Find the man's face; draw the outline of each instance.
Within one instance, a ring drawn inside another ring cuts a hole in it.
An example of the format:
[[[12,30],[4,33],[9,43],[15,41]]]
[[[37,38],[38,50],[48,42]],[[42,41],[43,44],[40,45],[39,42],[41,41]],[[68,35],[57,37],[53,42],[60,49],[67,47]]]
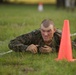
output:
[[[48,42],[52,40],[53,35],[55,31],[55,27],[54,29],[53,25],[48,25],[50,26],[45,28],[42,24],[41,26],[41,34],[44,41],[44,42]]]

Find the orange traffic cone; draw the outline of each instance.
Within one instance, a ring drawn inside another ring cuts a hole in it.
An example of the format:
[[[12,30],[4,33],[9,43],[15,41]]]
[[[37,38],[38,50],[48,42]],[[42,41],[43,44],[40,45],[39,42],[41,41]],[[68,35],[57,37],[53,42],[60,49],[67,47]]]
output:
[[[69,24],[69,20],[64,20],[64,23],[62,33],[61,41],[59,50],[58,57],[56,60],[60,60],[64,59],[69,61],[73,61],[76,60],[72,58],[72,48],[71,44],[70,33]]]
[[[38,11],[43,11],[43,4],[40,2],[38,6]]]

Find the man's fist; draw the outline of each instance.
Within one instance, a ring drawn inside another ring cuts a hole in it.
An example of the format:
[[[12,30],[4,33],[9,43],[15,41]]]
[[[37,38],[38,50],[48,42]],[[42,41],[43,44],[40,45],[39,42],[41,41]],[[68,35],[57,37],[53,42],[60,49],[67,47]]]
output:
[[[37,45],[32,44],[28,46],[26,50],[27,51],[29,51],[35,54],[36,52],[37,54]]]
[[[44,47],[40,47],[39,50],[41,53],[48,53],[52,52],[52,48],[46,45]]]

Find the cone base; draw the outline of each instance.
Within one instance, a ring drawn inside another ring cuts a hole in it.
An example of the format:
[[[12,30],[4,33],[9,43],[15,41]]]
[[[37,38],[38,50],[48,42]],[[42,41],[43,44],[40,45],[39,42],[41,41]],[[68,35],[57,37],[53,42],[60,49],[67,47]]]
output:
[[[64,59],[65,60],[72,62],[76,61],[76,59],[71,59],[67,60],[69,59]],[[57,61],[62,60],[64,60],[62,59],[56,58],[55,60]]]

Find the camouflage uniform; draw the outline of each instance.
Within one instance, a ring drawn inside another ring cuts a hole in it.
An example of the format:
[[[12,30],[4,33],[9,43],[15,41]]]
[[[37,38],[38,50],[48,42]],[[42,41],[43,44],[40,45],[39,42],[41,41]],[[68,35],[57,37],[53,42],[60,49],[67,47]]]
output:
[[[38,50],[39,53],[39,47],[41,47],[45,45],[45,44],[41,35],[41,34],[40,30],[36,30],[31,32],[30,33],[24,34],[15,38],[16,39],[11,40],[8,46],[9,46],[9,48],[17,52],[18,51],[23,52],[21,51],[26,51],[26,48],[31,44],[39,45]],[[57,52],[59,48],[60,43],[61,33],[57,30],[54,34],[53,40],[52,40],[50,45],[49,45],[52,49],[52,50]]]
[[[76,51],[76,37],[72,42],[72,46]]]

